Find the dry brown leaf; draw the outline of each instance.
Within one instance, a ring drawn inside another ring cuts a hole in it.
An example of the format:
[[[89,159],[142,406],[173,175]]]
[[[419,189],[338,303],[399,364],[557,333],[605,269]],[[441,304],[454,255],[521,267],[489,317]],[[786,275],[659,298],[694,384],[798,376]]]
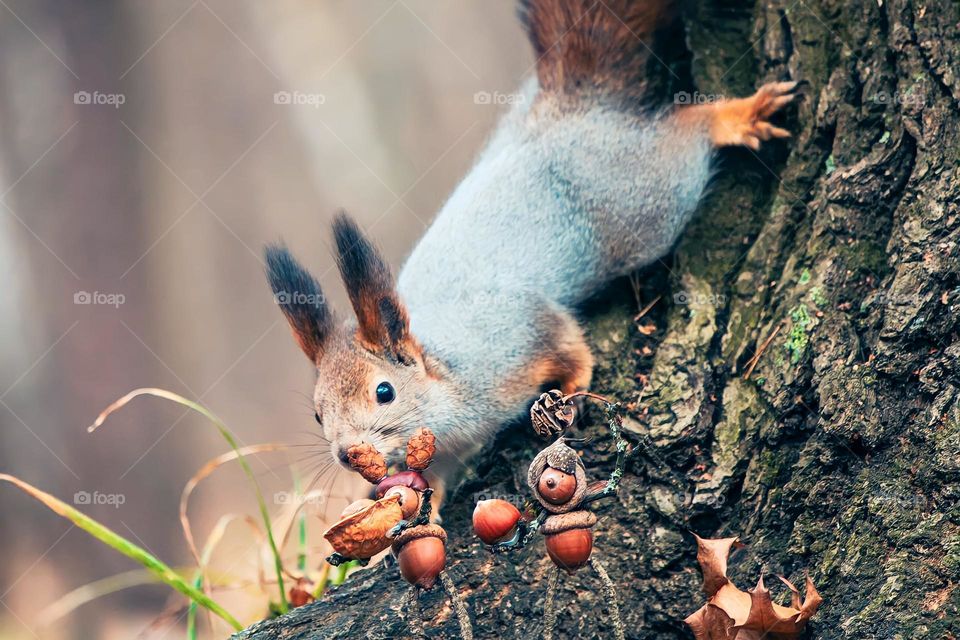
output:
[[[707,604],[685,620],[697,640],[754,640],[767,637],[771,640],[795,640],[800,637],[806,623],[815,613],[822,601],[810,578],[806,577],[806,592],[802,602],[798,588],[785,578],[779,578],[791,591],[791,606],[784,606],[774,603],[761,575],[756,587],[746,592],[739,590],[726,576],[727,562],[731,549],[740,543],[737,538],[707,539],[696,537],[698,545],[698,560],[704,576],[703,592],[708,596]]]

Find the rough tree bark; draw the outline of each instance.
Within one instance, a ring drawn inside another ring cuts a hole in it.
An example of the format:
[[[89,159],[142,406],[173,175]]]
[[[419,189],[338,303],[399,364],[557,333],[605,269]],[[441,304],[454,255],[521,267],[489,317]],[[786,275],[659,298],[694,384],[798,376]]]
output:
[[[739,535],[750,546],[732,561],[731,575],[741,587],[752,586],[761,571],[797,578],[807,569],[826,600],[810,629],[813,638],[954,638],[960,627],[960,422],[957,309],[960,304],[957,188],[960,145],[958,4],[946,0],[785,0],[755,4],[701,3],[682,16],[688,51],[665,53],[678,76],[687,75],[702,94],[747,94],[762,81],[789,77],[807,81],[806,98],[787,119],[796,136],[787,146],[725,154],[715,187],[667,264],[640,273],[639,304],[663,298],[639,324],[657,327],[649,336],[632,321],[638,305],[626,283],[616,286],[586,309],[594,349],[599,357],[595,391],[634,401],[646,378],[649,391],[626,422],[634,439],[643,443],[616,500],[601,509],[596,551],[619,586],[621,610],[631,638],[689,638],[681,620],[702,604],[692,531],[704,536]],[[525,427],[517,427],[489,448],[445,511],[451,573],[469,606],[478,638],[540,637],[549,563],[540,542],[515,557],[490,557],[471,533],[470,518],[476,493],[524,494],[522,474],[540,444]],[[391,566],[358,573],[320,601],[241,633],[239,638],[404,637],[411,631],[397,613],[405,587]],[[600,584],[588,570],[560,584],[562,637],[611,637]],[[441,589],[422,598],[429,637],[457,638],[457,624]],[[600,437],[582,446],[589,469],[599,478],[614,460]],[[592,414],[581,429],[585,436],[599,436],[603,422]]]

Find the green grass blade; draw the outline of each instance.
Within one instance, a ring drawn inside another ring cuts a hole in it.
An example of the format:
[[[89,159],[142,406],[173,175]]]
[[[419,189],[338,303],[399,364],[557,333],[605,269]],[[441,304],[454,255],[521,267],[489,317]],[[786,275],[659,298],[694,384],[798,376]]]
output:
[[[304,510],[300,509],[298,515],[298,547],[297,566],[302,575],[306,572],[307,564],[307,529],[306,514]],[[294,473],[294,489],[298,500],[301,499],[301,482],[298,474]]]
[[[167,565],[142,548],[86,515],[55,497],[11,475],[0,473],[0,481],[9,482],[42,503],[55,513],[67,519],[79,528],[117,551],[138,562],[166,584],[198,604],[206,608],[226,621],[236,630],[242,630],[243,626],[216,602],[190,584],[180,575]]]
[[[255,476],[231,431],[219,418],[205,407],[178,394],[160,388],[140,388],[132,391],[116,401],[103,411],[88,429],[89,433],[100,427],[109,415],[140,395],[150,395],[172,401],[205,416],[217,429],[230,446],[238,455],[237,460],[253,487],[273,557],[279,592],[279,608],[282,614],[290,610],[284,585],[282,560],[273,534],[270,516],[260,488]]]

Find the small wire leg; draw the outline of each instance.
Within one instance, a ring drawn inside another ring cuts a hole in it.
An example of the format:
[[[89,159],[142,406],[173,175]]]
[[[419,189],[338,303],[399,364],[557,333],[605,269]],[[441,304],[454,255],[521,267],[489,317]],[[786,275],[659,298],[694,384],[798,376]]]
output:
[[[561,571],[558,567],[549,579],[545,603],[544,614],[544,625],[543,640],[552,640],[553,634],[557,619],[558,609],[556,605],[556,593],[560,576],[561,576]]]
[[[620,616],[615,586],[606,571],[601,562],[595,558],[590,558],[590,565],[600,578],[603,584],[603,588],[607,598],[607,603],[610,609],[610,616],[614,631],[616,640],[625,640],[625,635],[622,620]]]
[[[426,639],[422,618],[422,614],[419,602],[419,589],[415,586],[411,586],[408,591],[405,606],[408,620],[408,624],[411,629],[413,637],[419,639]]]
[[[442,571],[439,575],[442,583],[450,598],[460,626],[462,639],[465,640],[473,640],[473,634],[472,625],[466,608],[454,583],[446,571]]]

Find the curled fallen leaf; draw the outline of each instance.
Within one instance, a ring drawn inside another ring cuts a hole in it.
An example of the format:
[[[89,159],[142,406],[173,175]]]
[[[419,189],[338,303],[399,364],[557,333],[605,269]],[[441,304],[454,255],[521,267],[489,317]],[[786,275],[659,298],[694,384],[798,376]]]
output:
[[[746,592],[739,590],[726,576],[728,559],[731,549],[740,544],[737,538],[707,539],[696,537],[698,545],[697,557],[703,573],[703,589],[708,603],[685,620],[697,640],[754,640],[761,637],[773,640],[795,640],[799,638],[807,622],[816,612],[822,601],[810,578],[806,578],[805,595],[801,602],[800,591],[788,580],[780,578],[792,593],[790,607],[774,603],[761,575],[756,587]]]

